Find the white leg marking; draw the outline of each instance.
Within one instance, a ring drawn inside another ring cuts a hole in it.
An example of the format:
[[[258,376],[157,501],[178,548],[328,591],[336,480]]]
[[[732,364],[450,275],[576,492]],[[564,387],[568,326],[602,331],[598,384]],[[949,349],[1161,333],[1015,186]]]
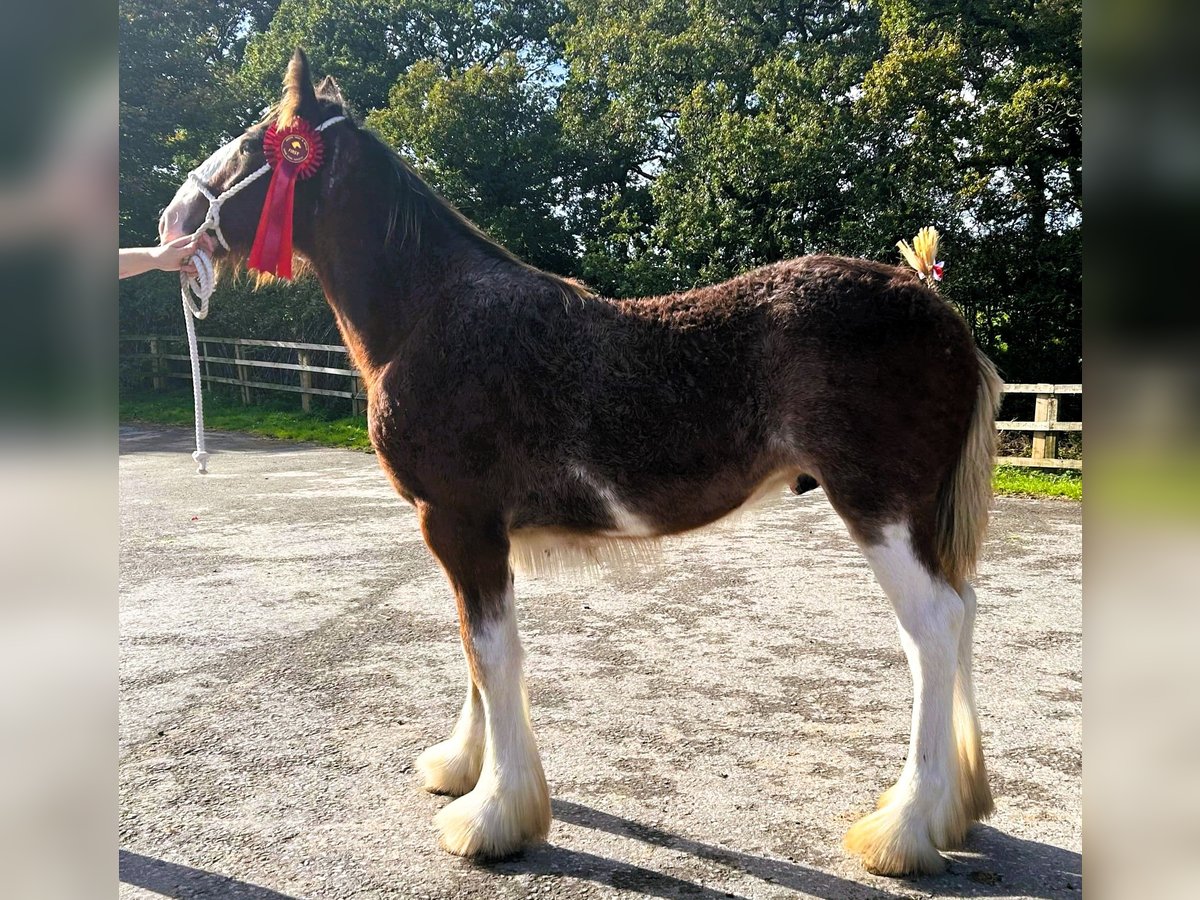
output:
[[[938,872],[945,866],[936,848],[949,846],[960,840],[968,825],[958,793],[958,760],[952,721],[953,699],[961,632],[965,613],[963,600],[942,578],[931,575],[913,553],[907,526],[895,525],[885,528],[882,542],[863,549],[896,614],[901,642],[909,662],[914,685],[914,703],[908,756],[898,783],[884,796],[881,807],[855,824],[846,835],[846,848],[861,855],[868,869],[885,874]]]
[[[528,715],[528,702],[522,675],[522,652],[518,636],[511,584],[504,598],[502,616],[479,627],[470,635],[485,718],[486,742],[479,779],[473,790],[446,806],[436,817],[445,849],[462,856],[497,857],[507,855],[548,833],[550,822],[549,794]]]
[[[434,793],[460,796],[470,791],[479,779],[485,747],[485,716],[481,696],[468,672],[466,697],[454,730],[448,739],[427,749],[416,759],[416,767],[423,777],[425,789]]]

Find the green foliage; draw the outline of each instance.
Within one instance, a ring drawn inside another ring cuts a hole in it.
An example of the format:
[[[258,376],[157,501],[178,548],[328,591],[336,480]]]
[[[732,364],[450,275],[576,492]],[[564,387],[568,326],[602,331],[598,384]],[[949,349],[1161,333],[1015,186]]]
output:
[[[1081,24],[1079,0],[1053,0],[1032,4],[1007,0],[985,4],[950,3],[945,0],[879,0],[887,50],[865,78],[860,106],[865,133],[880,136],[878,156],[863,170],[861,206],[893,211],[893,220],[872,224],[883,234],[901,227],[910,216],[927,217],[943,231],[949,264],[945,295],[961,307],[982,346],[996,357],[1006,378],[1076,379],[1079,372],[1081,253]]]
[[[719,280],[765,262],[823,251],[898,262],[895,241],[930,223],[943,232],[947,298],[959,307],[1008,380],[1076,381],[1081,356],[1081,0],[990,0],[815,0],[800,4],[767,4],[759,0],[316,0],[229,2],[122,0],[122,241],[151,241],[154,220],[184,172],[274,100],[287,58],[296,44],[306,47],[315,72],[334,75],[357,110],[447,197],[489,233],[534,264],[583,278],[596,289],[615,296],[650,294]],[[249,335],[326,340],[335,330],[314,282],[251,293],[245,286],[221,289],[209,328]],[[122,328],[177,328],[178,304],[163,278],[122,284]]]
[[[269,24],[276,2],[269,0],[248,3],[225,0],[120,0],[120,26],[120,246],[143,246],[157,243],[157,221],[160,210],[167,205],[187,172],[245,127],[249,104],[239,87],[237,74],[248,34]],[[176,331],[182,328],[177,277],[156,273],[120,282],[120,326],[125,332]]]
[[[372,113],[366,122],[409,156],[413,163],[447,199],[509,249],[535,264],[566,275],[575,269],[575,246],[560,210],[565,202],[561,130],[553,109],[551,92],[532,78],[515,53],[506,52],[489,65],[477,63],[464,70],[449,70],[431,58],[416,63],[393,85],[387,108]]]
[[[363,113],[387,107],[393,84],[421,60],[434,60],[445,73],[477,66],[488,67],[506,53],[514,53],[534,66],[543,66],[553,57],[548,37],[549,27],[563,15],[558,3],[521,0],[283,0],[268,27],[250,39],[241,76],[264,97],[274,99],[283,72],[296,45],[304,47],[315,72],[335,76],[349,100]]]
[[[240,73],[242,82],[266,104],[277,99],[282,75],[296,46],[303,46],[315,71],[335,76],[348,99],[362,109],[371,109],[386,102],[389,87],[398,75],[418,57],[410,47],[398,48],[391,43],[393,15],[398,5],[384,0],[282,0],[268,28],[251,38]]]
[[[120,0],[120,24],[120,216],[122,245],[153,243],[158,212],[171,197],[183,173],[244,127],[235,75],[245,43],[242,31],[269,22],[274,4],[268,0],[252,3],[217,0],[179,0],[169,3],[153,0]]]
[[[245,406],[218,395],[205,395],[205,423],[208,430],[244,432],[279,439],[312,442],[330,446],[362,450],[371,450],[365,419],[361,417],[342,417],[303,412],[283,402],[274,402]],[[119,421],[186,426],[193,425],[194,412],[191,393],[172,392],[122,395],[119,406]]]
[[[1012,466],[997,466],[993,477],[993,488],[997,494],[1049,498],[1056,498],[1083,501],[1083,483],[1082,474],[1077,471],[1069,471],[1060,472]]]

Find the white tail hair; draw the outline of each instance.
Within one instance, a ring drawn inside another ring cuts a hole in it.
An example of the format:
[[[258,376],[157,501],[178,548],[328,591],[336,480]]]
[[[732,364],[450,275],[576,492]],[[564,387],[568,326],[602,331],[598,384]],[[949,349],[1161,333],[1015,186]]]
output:
[[[938,504],[936,523],[936,547],[944,576],[957,590],[974,572],[987,525],[992,491],[992,478],[996,447],[995,419],[1003,392],[1003,384],[993,364],[982,352],[977,350],[980,377],[974,412],[960,457],[942,489]]]

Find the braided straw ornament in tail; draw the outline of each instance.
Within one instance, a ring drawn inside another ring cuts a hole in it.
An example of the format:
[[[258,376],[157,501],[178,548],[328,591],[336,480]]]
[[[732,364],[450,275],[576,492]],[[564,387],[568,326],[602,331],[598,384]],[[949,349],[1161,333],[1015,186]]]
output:
[[[937,282],[942,281],[944,263],[937,259],[939,235],[936,229],[927,225],[917,233],[911,246],[904,240],[898,241],[897,246],[905,260],[916,271],[922,280]]]

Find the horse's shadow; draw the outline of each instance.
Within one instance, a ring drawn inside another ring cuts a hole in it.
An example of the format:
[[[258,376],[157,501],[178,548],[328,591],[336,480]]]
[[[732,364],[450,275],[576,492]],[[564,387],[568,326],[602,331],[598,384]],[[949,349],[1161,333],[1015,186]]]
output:
[[[897,887],[935,896],[1070,898],[1081,894],[1081,855],[1051,845],[1018,839],[988,826],[975,825],[964,850],[953,855],[947,874],[938,877],[896,881]],[[774,886],[829,900],[848,898],[899,898],[911,896],[849,880],[803,865],[710,845],[569,801],[554,800],[554,816],[562,822],[606,832],[684,853]],[[478,866],[500,875],[533,874],[591,881],[629,893],[662,898],[698,898],[702,900],[723,900],[736,894],[626,862],[546,843],[511,859]],[[120,850],[120,881],[172,898],[237,897],[246,900],[296,900],[288,895],[234,878]]]
[[[299,900],[289,895],[213,872],[162,860],[123,849],[119,851],[119,879],[121,883],[141,888],[154,894],[179,900],[198,900],[202,898],[236,898],[240,900]]]
[[[987,826],[975,825],[962,852],[952,854],[947,873],[939,877],[897,881],[897,886],[941,896],[1021,896],[1052,898],[1077,896],[1081,889],[1081,855],[1049,845],[1019,839]],[[883,898],[907,896],[842,878],[804,865],[710,845],[569,801],[553,800],[554,818],[579,827],[596,829],[689,854],[772,885],[823,898],[872,897]],[[738,895],[612,859],[549,844],[534,848],[513,859],[486,865],[498,873],[524,873],[581,878],[634,893],[657,897],[725,898]]]

